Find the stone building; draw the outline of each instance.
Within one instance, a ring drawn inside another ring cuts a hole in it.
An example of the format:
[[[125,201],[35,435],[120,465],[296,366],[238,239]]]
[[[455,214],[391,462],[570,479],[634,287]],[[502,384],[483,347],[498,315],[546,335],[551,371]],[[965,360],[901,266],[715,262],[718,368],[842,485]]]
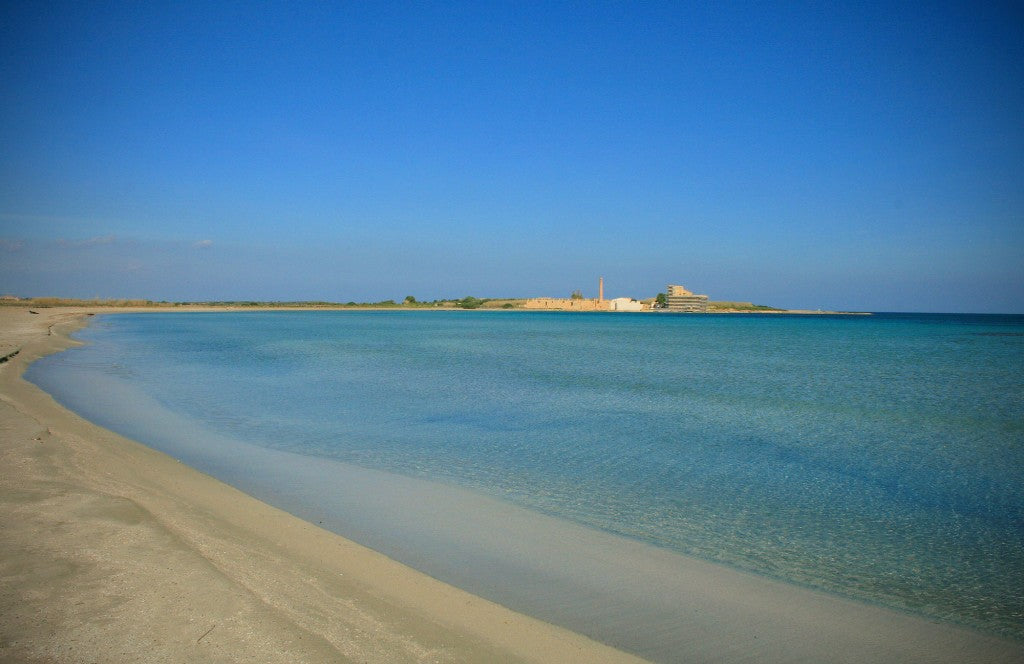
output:
[[[598,298],[590,299],[580,297],[564,298],[551,298],[545,297],[528,299],[524,304],[524,309],[537,309],[583,311],[608,311],[612,309],[611,302],[604,299],[604,290],[603,277],[599,277]]]
[[[523,305],[525,309],[539,309],[556,310],[579,311],[606,311],[610,310],[610,305],[609,301],[597,299],[571,298],[544,298],[532,298],[527,300]]]

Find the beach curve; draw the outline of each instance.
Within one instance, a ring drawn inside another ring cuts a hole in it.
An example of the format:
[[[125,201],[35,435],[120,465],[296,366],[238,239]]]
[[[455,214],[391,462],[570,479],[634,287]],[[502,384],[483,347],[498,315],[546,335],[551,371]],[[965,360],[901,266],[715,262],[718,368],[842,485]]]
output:
[[[439,582],[368,549],[258,501],[167,456],[80,419],[20,376],[31,361],[74,344],[67,335],[84,324],[88,309],[43,309],[33,316],[23,307],[0,308],[0,351],[11,358],[0,367],[0,425],[3,471],[0,487],[0,661],[209,662],[251,660],[266,662],[474,662],[505,661],[628,662],[641,660],[561,628],[522,615]]]

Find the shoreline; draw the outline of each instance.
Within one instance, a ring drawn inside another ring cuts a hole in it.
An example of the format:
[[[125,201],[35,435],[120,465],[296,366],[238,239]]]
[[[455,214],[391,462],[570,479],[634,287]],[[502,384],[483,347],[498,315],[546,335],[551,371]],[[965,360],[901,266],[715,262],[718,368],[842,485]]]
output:
[[[81,327],[95,308],[48,310],[36,316],[19,307],[0,309],[0,354],[21,351],[0,368],[0,426],[4,472],[0,482],[0,579],[0,661],[258,661],[487,662],[492,661],[641,662],[636,658],[564,629],[509,610],[431,578],[382,555],[257,500],[163,454],[80,419],[20,376],[31,361],[76,344],[66,335]]]
[[[64,616],[66,589],[52,587],[55,568],[60,584],[80,582],[75,601],[84,602],[79,621],[51,621],[42,626],[76,651],[48,651],[36,657],[120,661],[144,661],[149,648],[118,656],[127,645],[173,629],[167,648],[175,661],[232,660],[251,655],[263,661],[315,661],[353,658],[374,661],[641,661],[569,631],[516,613],[442,583],[253,498],[149,448],[92,425],[55,403],[49,396],[17,376],[32,360],[75,343],[64,335],[86,323],[86,313],[137,313],[139,309],[110,310],[89,308],[10,317],[0,310],[0,355],[7,355],[13,317],[32,327],[11,364],[0,365],[0,408],[6,468],[12,469],[0,487],[5,532],[16,534],[0,561],[30,550],[38,557],[19,564],[31,567],[41,560],[44,569],[20,576],[4,564],[3,624],[28,627],[14,594],[46,615]],[[664,627],[681,632],[688,648],[678,656],[683,661],[914,661],[1015,661],[1024,654],[1024,644],[739,573],[707,563],[630,546],[644,574],[636,578],[637,592],[656,593],[666,567],[684,566],[689,575],[669,580],[676,603],[694,614]],[[91,624],[113,595],[115,608],[140,601],[119,586],[130,573],[138,593],[155,584],[178,584],[180,598],[161,596],[140,626],[139,611],[112,616],[111,629]],[[274,636],[263,638],[240,620],[200,620],[194,615],[222,602],[225,594],[242,603],[229,616],[258,615]],[[608,555],[603,539],[553,523],[584,543],[594,558],[608,557],[617,566],[624,560]],[[76,550],[97,551],[117,562],[103,563],[106,576],[92,576],[96,557],[81,561]],[[0,654],[25,640],[0,626]],[[89,633],[99,656],[77,649]],[[164,558],[182,559],[176,572],[168,572]],[[40,588],[49,588],[53,603],[38,599]],[[289,650],[298,642],[314,650]],[[31,527],[18,523],[14,516],[34,522]],[[102,536],[88,531],[100,524]]]

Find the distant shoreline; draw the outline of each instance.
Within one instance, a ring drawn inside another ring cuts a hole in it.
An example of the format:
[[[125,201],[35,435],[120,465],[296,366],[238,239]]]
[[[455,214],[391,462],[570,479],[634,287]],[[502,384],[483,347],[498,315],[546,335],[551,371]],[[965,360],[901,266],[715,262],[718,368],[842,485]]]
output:
[[[874,314],[870,312],[835,311],[827,310],[805,310],[801,309],[787,310],[783,309],[775,310],[753,310],[731,309],[707,311],[706,313],[711,315],[720,314],[746,314],[769,315],[773,314],[788,315],[838,315],[869,316]],[[651,313],[671,313],[664,310],[655,310]]]
[[[17,307],[33,309],[78,308],[90,308],[138,312],[201,311],[497,311],[548,312],[566,311],[573,314],[582,312],[553,308],[547,309],[522,307],[523,299],[500,298],[482,299],[480,305],[471,307],[459,306],[455,300],[447,300],[440,303],[360,303],[356,304],[325,302],[249,302],[245,301],[183,302],[178,303],[143,300],[81,300],[57,298],[32,298],[0,301],[0,307]],[[779,309],[752,305],[748,308],[713,308],[701,314],[771,314],[794,315],[841,315],[870,316],[872,312],[796,309]],[[622,313],[699,313],[695,312],[678,312],[665,309],[647,309],[639,312],[605,311],[588,312],[617,314]],[[711,302],[712,308],[718,303]]]

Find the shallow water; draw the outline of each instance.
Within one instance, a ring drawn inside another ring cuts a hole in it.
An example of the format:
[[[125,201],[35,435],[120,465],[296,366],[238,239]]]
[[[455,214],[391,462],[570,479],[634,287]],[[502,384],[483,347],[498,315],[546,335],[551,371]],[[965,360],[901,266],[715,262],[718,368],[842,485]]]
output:
[[[402,518],[402,505],[423,501],[402,476],[454,485],[597,530],[810,587],[1024,638],[1024,316],[877,315],[868,317],[452,312],[254,312],[104,315],[77,336],[90,344],[36,362],[26,376],[85,417],[167,452],[193,465],[445,580],[503,601],[501,588],[482,588],[495,551],[452,545],[453,529],[431,539],[430,517]],[[392,499],[393,520],[367,518],[375,493]],[[387,471],[369,480],[357,468]]]

